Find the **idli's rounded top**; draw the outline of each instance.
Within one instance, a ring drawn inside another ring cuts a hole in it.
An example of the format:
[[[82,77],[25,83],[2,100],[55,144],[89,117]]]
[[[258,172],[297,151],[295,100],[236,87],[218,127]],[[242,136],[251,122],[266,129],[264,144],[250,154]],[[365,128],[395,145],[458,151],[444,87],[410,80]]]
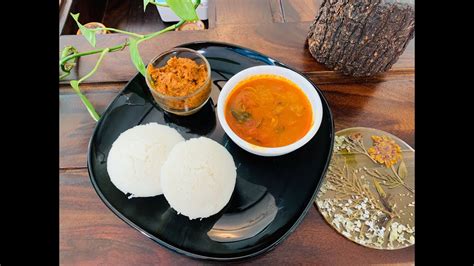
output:
[[[169,153],[177,143],[184,141],[184,138],[173,128],[155,123],[150,123],[143,125],[139,125],[125,131],[116,139],[111,148],[107,160],[107,171],[112,182],[119,190],[126,194],[130,193],[132,197],[148,197],[162,194],[160,179],[161,166],[167,158]]]
[[[220,144],[208,138],[200,137],[178,143],[169,154],[168,158],[161,168],[161,184],[165,198],[173,209],[186,216],[190,219],[205,218],[217,213],[225,207],[230,199],[236,183],[236,169],[234,161],[230,153]]]

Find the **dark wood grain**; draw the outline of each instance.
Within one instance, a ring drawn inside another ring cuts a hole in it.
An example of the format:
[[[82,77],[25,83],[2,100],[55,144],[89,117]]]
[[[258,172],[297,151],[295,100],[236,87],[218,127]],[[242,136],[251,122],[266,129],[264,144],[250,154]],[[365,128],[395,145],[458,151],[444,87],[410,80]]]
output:
[[[258,24],[273,23],[273,14],[269,4],[274,0],[219,0],[215,1],[215,5],[216,27],[219,25],[227,25],[232,24],[236,25],[253,24]]]
[[[141,44],[140,53],[145,63],[160,53],[175,46],[189,42],[202,41],[217,41],[230,43],[243,46],[261,52],[303,72],[328,71],[326,67],[316,62],[305,46],[305,40],[309,27],[309,23],[303,22],[301,23],[279,23],[263,24],[257,27],[253,25],[237,25],[217,26],[212,30],[189,32],[169,32]],[[104,82],[127,81],[133,77],[137,72],[131,61],[128,50],[126,49],[105,57],[96,73],[85,82]],[[405,51],[391,70],[414,68],[414,40],[412,40]],[[66,36],[60,36],[60,47],[62,48],[67,45],[73,45],[80,51],[86,51],[91,49],[90,45],[80,36]],[[126,36],[119,34],[97,35],[97,47],[108,47],[120,44],[126,40]],[[74,70],[82,77],[91,70],[97,61],[98,55],[91,55],[80,59],[79,67]],[[74,72],[68,79],[76,79]],[[333,81],[339,80],[338,74]]]
[[[315,17],[323,0],[302,0],[298,1],[290,0],[280,0],[282,6],[284,21],[287,22],[311,22]]]
[[[84,24],[88,22],[102,22],[105,26],[137,33],[148,33],[160,30],[172,24],[168,23],[162,21],[157,9],[155,5],[149,5],[145,11],[143,9],[143,0],[104,0],[98,1],[83,0],[79,1],[73,1],[73,4],[67,2],[62,5],[60,12],[60,34],[65,35],[76,35],[77,27],[74,21],[69,15],[70,12],[75,13],[80,13],[80,21]]]
[[[396,135],[406,142],[415,149],[414,134],[414,84],[413,80],[397,80],[378,83],[356,84],[330,84],[320,85],[330,105],[334,118],[336,131],[351,127],[370,127],[380,129]]]
[[[134,229],[125,224],[106,207],[99,198],[91,185],[86,169],[78,170],[60,170],[60,263],[64,265],[197,265],[207,264],[205,262],[190,259],[172,252],[156,244]],[[377,264],[381,263],[406,265],[413,264],[414,247],[391,251],[383,251],[366,248],[347,240],[328,225],[313,205],[301,224],[290,236],[272,251],[256,258],[235,264],[280,265],[358,265]]]
[[[281,23],[285,22],[284,17],[283,10],[281,2],[281,0],[270,0],[269,2],[270,6],[270,10],[272,14],[273,22]]]
[[[153,5],[149,5],[145,11],[143,9],[143,0],[108,0],[107,6],[104,14],[103,21],[104,25],[132,32],[144,34],[161,30],[172,23],[164,23],[161,19],[157,8]]]
[[[73,0],[60,0],[59,11],[59,34],[61,34],[65,25],[67,19],[69,15],[69,11],[70,11]]]
[[[394,69],[384,73],[380,74],[369,77],[358,77],[358,78],[345,75],[338,72],[332,71],[318,71],[302,72],[307,76],[313,81],[317,84],[340,84],[363,83],[379,83],[384,81],[397,80],[413,80],[414,76],[413,69]]]
[[[216,5],[216,1],[214,1],[210,0],[212,1],[208,1],[208,29],[212,29],[215,28],[216,24],[216,8],[215,10]]]
[[[334,116],[336,130],[357,126],[363,126],[381,129],[396,135],[414,148],[414,98],[413,79],[393,80],[375,83],[325,84],[319,85],[328,101]],[[95,125],[80,100],[68,87],[61,90],[60,99],[60,168],[68,168],[86,167],[87,145]],[[118,92],[125,84],[94,85],[94,90],[89,89],[93,86],[85,86],[83,89],[100,114],[102,113]]]
[[[60,15],[64,17],[65,21],[61,31],[60,30],[61,35],[68,35],[70,34],[75,35],[78,29],[76,23],[69,14],[71,13],[75,14],[80,12],[80,21],[84,24],[88,22],[102,22],[102,20],[107,2],[107,0],[81,0],[77,1],[73,1],[69,6],[65,6],[65,8],[61,11]],[[80,35],[76,37],[81,37]]]
[[[60,148],[59,152],[60,156],[60,168],[71,168],[86,167],[86,158],[89,140],[94,128],[96,124],[94,120],[88,115],[87,111],[75,93],[71,91],[63,91],[60,96]],[[117,90],[85,91],[84,93],[89,99],[100,115],[117,94],[120,87],[117,87]]]

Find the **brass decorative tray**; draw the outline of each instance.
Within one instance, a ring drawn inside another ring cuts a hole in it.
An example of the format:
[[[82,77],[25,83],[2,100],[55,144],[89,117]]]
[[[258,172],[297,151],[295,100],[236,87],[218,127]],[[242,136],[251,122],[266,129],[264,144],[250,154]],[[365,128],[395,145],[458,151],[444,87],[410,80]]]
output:
[[[347,238],[363,246],[378,249],[399,249],[413,245],[415,241],[414,211],[415,207],[414,196],[414,150],[407,144],[392,134],[376,129],[359,127],[341,130],[336,134],[332,159],[326,175],[323,180],[315,201],[318,209],[325,219],[334,229]]]

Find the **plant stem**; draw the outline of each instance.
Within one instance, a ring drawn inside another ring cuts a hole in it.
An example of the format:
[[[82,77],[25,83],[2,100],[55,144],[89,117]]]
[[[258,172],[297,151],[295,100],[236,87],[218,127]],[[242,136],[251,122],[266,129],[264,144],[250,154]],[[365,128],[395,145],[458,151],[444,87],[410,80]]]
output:
[[[194,5],[194,9],[198,9],[197,8],[200,4],[201,0],[196,0],[195,4]]]
[[[165,7],[169,7],[169,5],[165,4],[158,3],[154,1],[150,1],[149,3],[157,6]],[[195,10],[197,7],[198,6],[199,6],[201,0],[197,0],[194,6]]]
[[[80,53],[72,54],[61,59],[60,62],[60,66],[62,66],[67,63],[67,62],[76,58],[77,58],[88,55],[100,53],[107,49],[108,49],[108,52],[113,52],[124,49],[127,45],[128,47],[128,41],[125,42],[125,43],[115,46],[108,48],[103,48],[89,51]],[[59,77],[60,80],[64,78],[69,75],[69,73],[66,75],[64,74]]]
[[[78,81],[79,84],[91,76],[95,73],[98,67],[106,53],[108,53],[110,49],[109,48],[105,48],[102,52],[96,64],[92,70]]]
[[[89,55],[100,53],[106,49],[109,49],[109,52],[114,52],[122,49],[128,46],[128,42],[125,42],[125,43],[111,47],[107,48],[102,48],[88,51],[79,53],[72,54],[61,59],[60,61],[60,65],[62,65],[68,61],[73,59],[76,58]],[[184,23],[184,21],[181,21],[176,24],[170,26],[164,29],[154,33],[145,35],[140,35],[140,39],[139,42],[147,40],[168,31],[173,30],[178,27]]]
[[[60,61],[60,65],[64,64],[70,60],[80,57],[99,53],[103,52],[105,49],[109,49],[109,52],[114,52],[122,49],[128,46],[128,42],[125,42],[125,43],[115,46],[107,48],[102,48],[88,51],[79,53],[72,54],[61,59]],[[183,19],[181,21],[164,29],[157,32],[145,35],[140,35],[140,38],[138,42],[139,43],[143,41],[148,40],[161,34],[165,32],[170,31],[175,29],[184,23]]]
[[[373,162],[377,164],[377,161],[376,161],[368,154],[369,153],[365,151],[363,154],[364,154]]]
[[[177,28],[182,25],[185,21],[184,20],[180,20],[179,22],[164,29],[157,32],[151,34],[145,35],[143,39],[139,40],[138,43],[150,39],[159,35],[165,32],[173,30]],[[194,5],[194,9],[196,9],[200,4],[201,0],[196,0],[195,4]],[[161,5],[153,1],[149,3],[151,3],[157,5]]]
[[[107,30],[111,31],[128,35],[133,36],[137,38],[142,38],[145,36],[143,35],[134,33],[121,30],[113,28],[107,28],[109,27],[104,28],[100,27],[102,28],[99,28],[89,29],[93,31]]]
[[[184,20],[180,20],[179,22],[164,29],[157,32],[156,32],[149,34],[145,35],[143,39],[138,40],[138,43],[144,41],[148,40],[157,36],[165,32],[173,30],[177,28],[182,25],[185,21]]]
[[[398,179],[399,183],[409,191],[414,194],[414,190],[406,185],[404,181],[403,181],[395,170],[393,165],[392,164],[391,169],[393,172],[396,178]]]
[[[97,122],[100,118],[99,114],[96,111],[92,104],[88,99],[83,93],[79,91],[78,93],[76,90],[76,92],[87,109],[92,118]]]
[[[79,88],[79,84],[91,76],[95,73],[97,69],[105,55],[109,52],[109,48],[105,48],[102,52],[96,64],[92,70],[86,75],[79,80],[77,81],[78,88],[74,90],[81,100],[86,107],[89,113],[93,119],[97,122],[100,118],[99,114],[96,111],[92,104],[85,95],[81,92]]]
[[[83,77],[77,81],[71,81],[71,85],[76,93],[78,95],[92,117],[96,122],[100,119],[100,117],[87,97],[81,92],[79,88],[79,84],[94,74],[98,68],[105,55],[110,52],[113,52],[124,49],[125,47],[129,45],[128,38],[125,43],[111,47],[107,48],[102,48],[84,52],[80,53],[76,53],[77,49],[73,51],[75,52],[64,57],[66,50],[63,51],[63,56],[60,60],[60,67],[64,70],[64,66],[68,61],[85,56],[94,54],[101,53],[99,58],[96,64],[92,70],[87,74]],[[181,20],[175,24],[157,32],[145,35],[137,34],[117,29],[111,28],[102,28],[90,29],[94,31],[104,30],[108,30],[124,34],[138,38],[137,44],[143,41],[148,40],[157,36],[165,32],[173,30],[177,28],[182,25],[185,21]],[[70,72],[66,72],[61,74],[59,78],[60,80],[69,75]],[[194,10],[198,7],[201,1],[197,0],[194,5]],[[151,1],[152,4],[159,6],[168,6]]]
[[[102,48],[94,50],[92,50],[80,53],[72,54],[61,59],[60,61],[60,65],[62,65],[68,61],[75,58],[84,56],[89,55],[100,53],[104,51],[105,49],[109,49],[109,52],[114,52],[122,49],[128,46],[128,42],[125,42],[125,43],[115,46],[107,48]]]
[[[59,75],[59,80],[61,80],[70,74],[70,72],[64,72],[60,77]]]
[[[161,34],[165,32],[173,30],[177,28],[182,25],[186,21],[180,20],[179,22],[164,29],[157,32],[145,35],[141,35],[124,31],[111,28],[105,28],[110,30],[115,30],[115,31],[140,38],[139,43],[143,41],[148,40]],[[65,57],[60,60],[60,66],[72,59],[93,54],[101,53],[103,51],[108,48],[102,48],[79,53],[75,53]],[[124,49],[129,44],[126,41],[125,43],[111,47],[109,47],[109,52],[113,52]],[[201,0],[197,0],[194,6],[195,10],[199,5]],[[149,2],[155,4],[162,5],[154,2]],[[100,29],[104,29],[104,28],[100,28]]]

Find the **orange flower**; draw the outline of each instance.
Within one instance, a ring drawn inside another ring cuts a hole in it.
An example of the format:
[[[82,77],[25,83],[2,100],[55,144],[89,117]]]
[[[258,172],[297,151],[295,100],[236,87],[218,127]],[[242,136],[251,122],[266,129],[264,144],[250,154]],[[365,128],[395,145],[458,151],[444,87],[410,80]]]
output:
[[[357,142],[362,140],[362,134],[360,133],[354,133],[350,135],[349,138],[353,141]]]
[[[399,159],[401,159],[401,149],[399,145],[395,143],[395,141],[390,138],[386,136],[372,136],[373,146],[368,149],[368,152],[371,158],[377,162],[383,164],[387,167],[390,167],[398,162]]]

